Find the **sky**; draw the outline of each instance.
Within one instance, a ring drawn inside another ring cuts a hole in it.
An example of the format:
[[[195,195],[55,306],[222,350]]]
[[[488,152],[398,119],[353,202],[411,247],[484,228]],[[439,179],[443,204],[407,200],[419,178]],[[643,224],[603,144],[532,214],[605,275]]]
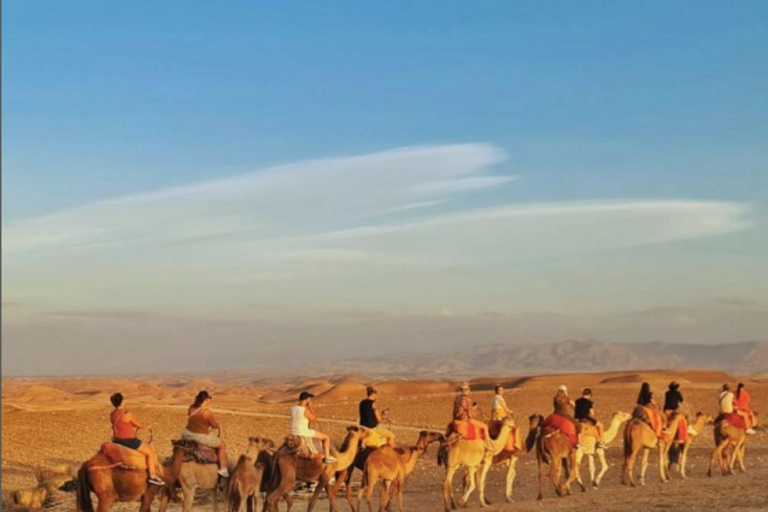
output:
[[[355,2],[102,3],[5,2],[3,14],[2,181],[2,369],[5,375],[205,371],[463,348],[490,343],[539,343],[581,338],[621,343],[657,342],[726,343],[768,339],[768,6],[765,2],[482,2],[363,3]]]

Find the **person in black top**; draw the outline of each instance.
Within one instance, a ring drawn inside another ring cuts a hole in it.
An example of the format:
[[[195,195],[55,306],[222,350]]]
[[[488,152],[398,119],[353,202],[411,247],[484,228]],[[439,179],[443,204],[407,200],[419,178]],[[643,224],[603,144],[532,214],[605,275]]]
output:
[[[359,407],[360,425],[372,430],[382,438],[386,443],[393,447],[395,446],[395,438],[394,434],[380,425],[381,421],[386,418],[387,410],[381,411],[378,407],[377,403],[378,395],[378,391],[372,386],[367,386],[367,398],[360,402]]]
[[[596,418],[594,408],[594,403],[592,400],[592,390],[586,387],[582,392],[582,397],[575,401],[575,411],[574,416],[577,421],[590,424],[596,427],[597,432],[598,448],[605,449],[606,447],[603,440],[603,425]]]
[[[669,385],[669,390],[665,393],[664,412],[669,416],[673,412],[677,412],[680,406],[683,405],[683,397],[679,389],[679,383],[672,381]]]

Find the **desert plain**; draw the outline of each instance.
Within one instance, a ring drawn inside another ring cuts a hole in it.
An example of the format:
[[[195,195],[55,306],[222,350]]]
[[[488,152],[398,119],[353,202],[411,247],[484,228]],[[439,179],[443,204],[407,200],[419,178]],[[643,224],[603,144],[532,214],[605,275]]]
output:
[[[185,410],[198,390],[207,389],[215,397],[212,404],[233,457],[243,452],[249,436],[265,436],[279,442],[287,434],[289,409],[299,391],[308,390],[315,394],[321,430],[328,432],[338,445],[346,425],[357,423],[357,404],[364,396],[365,384],[377,384],[381,406],[388,409],[399,444],[412,444],[421,429],[443,431],[450,417],[457,381],[398,379],[378,381],[358,376],[300,377],[224,376],[216,377],[189,376],[112,378],[98,377],[62,378],[14,378],[2,380],[2,481],[4,498],[15,490],[35,487],[38,468],[66,465],[75,468],[94,454],[111,435],[109,394],[120,390],[126,397],[128,408],[142,421],[153,426],[153,445],[162,458],[171,454],[171,439],[177,438],[185,422]],[[705,476],[713,444],[712,426],[708,426],[694,440],[689,456],[687,481],[674,472],[670,483],[659,482],[655,451],[651,455],[646,486],[631,489],[621,485],[622,448],[620,435],[610,445],[606,455],[610,466],[599,489],[573,487],[573,494],[559,499],[547,481],[543,501],[537,502],[537,468],[534,452],[522,455],[518,463],[512,503],[504,503],[504,480],[506,468],[491,469],[486,492],[492,503],[490,510],[589,510],[593,512],[665,510],[768,510],[768,435],[764,430],[749,438],[746,453],[746,474]],[[493,385],[501,382],[506,388],[506,399],[524,436],[528,430],[528,415],[551,413],[551,399],[558,385],[566,384],[575,397],[583,387],[593,388],[598,417],[607,424],[615,411],[631,412],[641,382],[649,381],[657,396],[662,396],[670,380],[679,381],[689,412],[716,415],[718,388],[725,382],[746,382],[756,411],[768,411],[768,377],[762,375],[738,376],[716,371],[660,370],[532,376],[491,376],[472,380],[473,394],[483,414],[488,418]],[[442,511],[443,468],[437,466],[434,444],[420,461],[405,487],[405,509],[412,511]],[[53,492],[45,506],[50,510],[74,510],[74,492]],[[213,510],[209,496],[201,494],[195,505],[195,512]],[[114,510],[138,510],[138,503],[121,503]],[[317,511],[328,511],[327,500],[321,499]],[[298,500],[293,510],[306,510],[306,503]],[[479,508],[476,494],[470,501],[469,508]],[[348,504],[341,498],[338,509],[349,510]],[[585,463],[580,470],[586,483],[588,476]],[[171,510],[180,510],[180,504],[171,503]]]

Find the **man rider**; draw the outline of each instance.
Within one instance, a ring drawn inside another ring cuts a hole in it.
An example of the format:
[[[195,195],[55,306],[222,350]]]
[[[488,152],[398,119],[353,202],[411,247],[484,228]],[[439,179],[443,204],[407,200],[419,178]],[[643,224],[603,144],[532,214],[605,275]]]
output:
[[[593,425],[597,431],[597,438],[598,442],[597,447],[605,450],[607,447],[604,442],[604,431],[603,424],[596,419],[594,404],[592,400],[592,392],[590,388],[584,388],[582,392],[582,397],[576,400],[574,408],[575,409],[574,416],[577,421]]]
[[[386,429],[381,425],[381,421],[386,418],[387,410],[380,410],[377,403],[378,395],[378,391],[372,386],[366,387],[367,397],[359,403],[359,407],[360,425],[373,430],[377,434],[387,442],[388,446],[395,447],[395,437],[393,433]]]
[[[327,464],[338,462],[336,458],[331,456],[330,451],[330,439],[328,435],[310,428],[310,424],[316,424],[317,418],[312,402],[314,395],[305,391],[300,393],[298,404],[291,408],[291,434],[298,436],[317,439],[322,443],[324,454],[323,462]]]

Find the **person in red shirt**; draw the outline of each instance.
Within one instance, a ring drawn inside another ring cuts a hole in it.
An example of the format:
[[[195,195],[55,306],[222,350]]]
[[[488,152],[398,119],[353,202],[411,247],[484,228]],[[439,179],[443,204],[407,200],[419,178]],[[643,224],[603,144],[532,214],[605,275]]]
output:
[[[127,410],[125,406],[124,396],[119,392],[111,395],[110,400],[114,408],[110,416],[113,432],[112,442],[137,451],[146,457],[149,476],[148,483],[161,486],[166,483],[156,475],[156,469],[159,465],[156,454],[151,446],[142,442],[137,436],[138,429],[149,429],[150,427],[139,422],[132,413]]]
[[[751,398],[745,388],[745,383],[738,383],[737,390],[733,401],[733,405],[737,413],[744,417],[748,428],[747,428],[746,433],[752,435],[756,433],[754,429],[756,423],[754,413],[750,407]]]

